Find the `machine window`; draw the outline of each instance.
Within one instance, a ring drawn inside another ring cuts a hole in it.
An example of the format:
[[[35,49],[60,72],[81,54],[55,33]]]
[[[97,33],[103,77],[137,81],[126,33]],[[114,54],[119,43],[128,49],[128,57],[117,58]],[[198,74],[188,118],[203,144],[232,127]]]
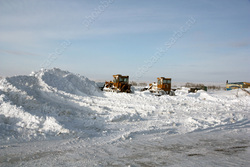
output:
[[[170,84],[171,82],[171,80],[163,80],[163,83],[166,84]]]

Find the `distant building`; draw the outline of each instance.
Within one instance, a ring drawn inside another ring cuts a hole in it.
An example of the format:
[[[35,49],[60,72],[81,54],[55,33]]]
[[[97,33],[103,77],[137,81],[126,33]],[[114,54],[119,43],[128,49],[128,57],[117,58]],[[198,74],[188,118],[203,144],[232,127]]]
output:
[[[228,82],[227,80],[226,86],[226,90],[229,90],[243,88],[250,88],[250,83],[246,82],[236,82],[228,83]]]

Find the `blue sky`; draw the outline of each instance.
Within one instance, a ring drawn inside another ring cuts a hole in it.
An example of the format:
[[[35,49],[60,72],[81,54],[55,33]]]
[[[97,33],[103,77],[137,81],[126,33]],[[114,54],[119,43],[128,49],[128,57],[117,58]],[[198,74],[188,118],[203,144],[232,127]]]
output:
[[[244,0],[159,0],[155,1],[151,0],[138,1],[126,0],[74,0],[70,1],[58,0],[45,0],[41,1],[29,0],[17,0],[10,1],[0,0],[0,76],[26,75],[42,68],[59,68],[83,75],[91,79],[100,80],[110,80],[114,74],[130,75],[132,80],[141,81],[155,81],[159,76],[171,77],[173,81],[188,82],[224,82],[228,79],[230,81],[250,81],[250,0]],[[156,57],[158,52],[163,49],[162,55]],[[170,47],[166,49],[167,44],[174,40]]]

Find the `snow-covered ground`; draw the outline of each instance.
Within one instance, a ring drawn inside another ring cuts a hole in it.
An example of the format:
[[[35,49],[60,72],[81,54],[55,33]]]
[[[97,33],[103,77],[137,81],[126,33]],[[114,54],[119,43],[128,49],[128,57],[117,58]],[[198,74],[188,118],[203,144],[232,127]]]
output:
[[[176,96],[155,96],[146,91],[141,93],[138,89],[132,94],[121,93],[101,92],[95,82],[89,80],[88,78],[58,69],[35,71],[29,76],[18,76],[0,79],[0,166],[248,166],[250,162],[250,96],[242,90],[201,92],[187,94],[188,90],[184,88],[176,91]]]

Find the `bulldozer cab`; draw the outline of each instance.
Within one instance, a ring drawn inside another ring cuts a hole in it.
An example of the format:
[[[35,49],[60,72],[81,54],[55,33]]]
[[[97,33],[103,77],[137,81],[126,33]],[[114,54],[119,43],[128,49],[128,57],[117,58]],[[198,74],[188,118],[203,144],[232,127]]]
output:
[[[119,75],[113,75],[114,79],[113,82],[116,83],[123,83],[128,84],[129,80],[129,76],[124,76],[117,74]]]
[[[171,90],[171,78],[167,78],[161,77],[156,79],[158,80],[157,85],[158,89],[165,90],[163,91],[170,92]]]
[[[131,91],[131,85],[129,83],[129,76],[123,76],[119,74],[117,75],[113,75],[114,79],[113,81],[114,85],[115,88],[116,86],[116,89],[122,92],[125,92],[130,93]]]

